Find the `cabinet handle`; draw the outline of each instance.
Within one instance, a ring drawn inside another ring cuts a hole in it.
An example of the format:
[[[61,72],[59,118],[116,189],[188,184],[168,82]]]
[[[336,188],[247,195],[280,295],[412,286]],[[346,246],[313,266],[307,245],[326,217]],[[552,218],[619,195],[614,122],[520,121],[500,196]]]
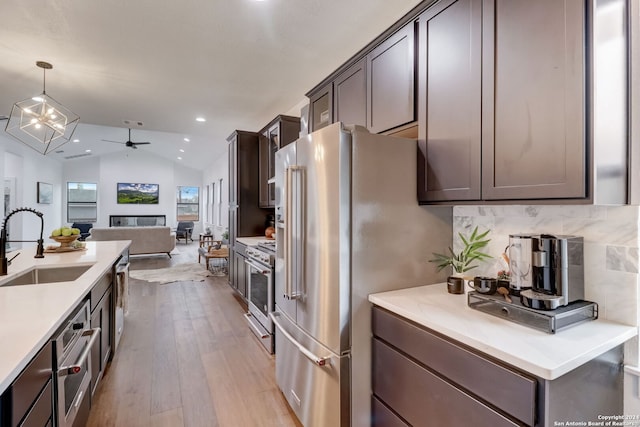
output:
[[[244,315],[246,318],[251,329],[253,329],[256,334],[259,338],[264,339],[269,338],[270,335],[263,332],[259,330],[259,328],[255,326],[251,319],[252,315],[249,313],[245,313]]]
[[[78,396],[74,405],[74,408],[77,408],[80,404],[82,402],[82,398],[84,394],[84,390],[83,390],[79,392]]]
[[[92,348],[94,344],[100,336],[101,328],[97,327],[89,330],[84,331],[81,336],[91,336],[91,338],[83,351],[79,357],[78,361],[74,364],[59,368],[58,372],[58,376],[63,376],[76,374],[82,371],[82,366],[85,362],[89,355]]]

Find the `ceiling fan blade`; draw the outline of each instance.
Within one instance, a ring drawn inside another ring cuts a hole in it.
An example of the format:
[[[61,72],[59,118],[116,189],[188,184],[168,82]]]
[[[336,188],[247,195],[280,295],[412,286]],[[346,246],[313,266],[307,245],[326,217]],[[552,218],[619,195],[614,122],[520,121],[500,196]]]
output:
[[[110,140],[102,139],[102,141],[115,143],[124,144],[126,143],[120,141],[116,141]]]
[[[136,147],[137,146],[133,144],[129,146],[133,149],[139,149]]]
[[[132,142],[133,145],[142,145],[151,144],[151,142]]]

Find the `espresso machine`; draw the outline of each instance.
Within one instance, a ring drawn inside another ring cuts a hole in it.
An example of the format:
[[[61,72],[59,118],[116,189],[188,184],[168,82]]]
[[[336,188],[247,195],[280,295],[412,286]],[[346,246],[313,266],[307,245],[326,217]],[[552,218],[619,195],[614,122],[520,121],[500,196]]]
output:
[[[584,299],[584,277],[583,238],[578,236],[542,234],[531,236],[531,289],[520,292],[521,302],[526,307],[542,310],[553,310],[568,305],[573,302]]]

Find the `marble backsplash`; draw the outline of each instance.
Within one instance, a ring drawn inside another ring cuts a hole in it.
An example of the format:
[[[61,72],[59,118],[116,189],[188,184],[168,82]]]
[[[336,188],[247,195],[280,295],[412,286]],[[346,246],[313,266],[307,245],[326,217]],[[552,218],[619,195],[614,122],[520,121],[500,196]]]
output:
[[[495,276],[499,270],[505,269],[506,264],[501,260],[501,254],[509,244],[509,234],[526,233],[541,233],[575,235],[584,237],[585,285],[585,299],[599,303],[599,317],[634,326],[638,324],[639,232],[640,206],[617,206],[563,205],[559,206],[529,205],[511,205],[506,206],[456,206],[453,210],[453,230],[454,252],[459,251],[463,247],[457,232],[469,235],[476,225],[481,232],[489,228],[491,241],[486,251],[494,258],[469,271],[469,274]]]

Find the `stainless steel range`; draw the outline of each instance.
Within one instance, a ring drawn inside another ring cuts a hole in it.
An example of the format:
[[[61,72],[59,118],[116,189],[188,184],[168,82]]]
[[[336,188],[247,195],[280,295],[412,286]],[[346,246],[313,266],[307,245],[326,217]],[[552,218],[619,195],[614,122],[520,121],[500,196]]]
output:
[[[245,315],[248,321],[252,332],[259,338],[261,343],[270,354],[274,354],[274,337],[273,339],[274,327],[270,315],[275,309],[274,296],[275,241],[266,241],[260,243],[256,246],[247,248],[246,253],[248,257],[246,261],[248,277],[248,308],[249,312]]]

